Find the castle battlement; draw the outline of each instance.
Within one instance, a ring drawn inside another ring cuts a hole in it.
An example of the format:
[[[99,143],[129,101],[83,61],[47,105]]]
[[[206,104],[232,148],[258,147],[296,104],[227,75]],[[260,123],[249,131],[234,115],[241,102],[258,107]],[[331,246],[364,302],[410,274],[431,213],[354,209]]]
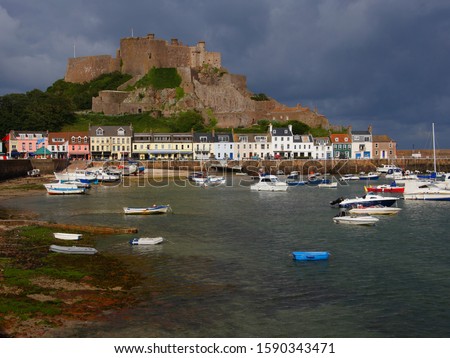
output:
[[[149,34],[144,37],[129,37],[120,39],[120,48],[117,50],[116,59],[109,55],[90,56],[84,57],[69,58],[65,78],[67,82],[81,83],[90,81],[102,74],[118,71],[134,76],[141,75],[145,75],[152,67],[161,68],[177,68],[181,67],[196,68],[207,64],[221,69],[221,54],[217,52],[210,52],[206,51],[206,45],[204,41],[200,41],[194,46],[188,46],[183,44],[177,38],[172,38],[170,42],[160,39],[155,38],[155,34]]]

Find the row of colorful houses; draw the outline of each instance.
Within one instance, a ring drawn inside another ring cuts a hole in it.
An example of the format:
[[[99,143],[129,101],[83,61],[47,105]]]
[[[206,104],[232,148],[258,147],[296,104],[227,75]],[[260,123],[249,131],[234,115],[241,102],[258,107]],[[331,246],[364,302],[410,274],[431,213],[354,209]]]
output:
[[[12,130],[3,139],[3,150],[9,158],[55,158],[105,160],[124,160],[128,159],[143,160],[207,160],[212,158],[220,160],[273,159],[396,159],[396,142],[386,135],[373,135],[371,126],[365,131],[351,131],[341,134],[331,134],[326,137],[314,137],[310,134],[294,134],[290,125],[282,128],[269,126],[267,133],[250,133],[220,132],[213,131],[202,133],[198,132],[178,133],[136,133],[131,126],[90,126],[89,130],[81,132],[43,132]]]

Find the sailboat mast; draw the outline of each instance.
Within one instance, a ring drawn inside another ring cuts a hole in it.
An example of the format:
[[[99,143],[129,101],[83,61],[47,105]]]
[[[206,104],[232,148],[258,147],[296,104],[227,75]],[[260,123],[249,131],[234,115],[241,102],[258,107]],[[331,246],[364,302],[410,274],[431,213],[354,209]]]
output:
[[[436,164],[436,159],[435,142],[435,138],[434,123],[432,123],[432,132],[433,148],[433,152],[434,168],[434,172],[437,173]]]

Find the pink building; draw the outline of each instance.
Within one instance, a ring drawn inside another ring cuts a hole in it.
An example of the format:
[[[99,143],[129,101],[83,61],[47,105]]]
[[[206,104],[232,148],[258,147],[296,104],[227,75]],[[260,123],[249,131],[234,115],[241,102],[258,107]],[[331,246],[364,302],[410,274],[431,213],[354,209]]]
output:
[[[25,158],[32,157],[36,151],[42,147],[46,148],[47,144],[48,132],[26,131],[19,131],[11,130],[8,137],[7,148],[8,156],[16,158]]]
[[[86,130],[86,132],[53,132],[49,133],[48,142],[47,148],[52,152],[52,157],[55,158],[86,159],[90,159],[89,146],[89,134]]]

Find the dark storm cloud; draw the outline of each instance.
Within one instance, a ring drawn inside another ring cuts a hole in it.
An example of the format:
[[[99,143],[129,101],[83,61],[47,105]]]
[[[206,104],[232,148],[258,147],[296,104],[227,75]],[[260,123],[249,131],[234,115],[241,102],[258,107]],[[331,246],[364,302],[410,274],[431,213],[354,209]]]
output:
[[[301,104],[317,109],[335,124],[352,125],[354,129],[365,129],[372,123],[375,134],[387,134],[399,141],[401,148],[426,146],[432,122],[436,122],[441,147],[449,147],[450,125],[448,118],[450,111],[448,64],[450,57],[450,4],[446,1],[395,0],[337,0],[333,1],[315,0],[266,0],[232,1],[196,0],[135,1],[123,2],[106,0],[74,1],[57,0],[38,2],[30,0],[2,0],[0,4],[0,95],[13,92],[23,92],[35,88],[43,89],[64,76],[67,58],[73,56],[74,44],[77,56],[104,54],[114,55],[121,37],[151,33],[162,39],[176,38],[190,46],[201,40],[206,40],[208,50],[222,52],[222,64],[231,72],[246,75],[249,88],[255,92],[263,92],[287,105]]]

